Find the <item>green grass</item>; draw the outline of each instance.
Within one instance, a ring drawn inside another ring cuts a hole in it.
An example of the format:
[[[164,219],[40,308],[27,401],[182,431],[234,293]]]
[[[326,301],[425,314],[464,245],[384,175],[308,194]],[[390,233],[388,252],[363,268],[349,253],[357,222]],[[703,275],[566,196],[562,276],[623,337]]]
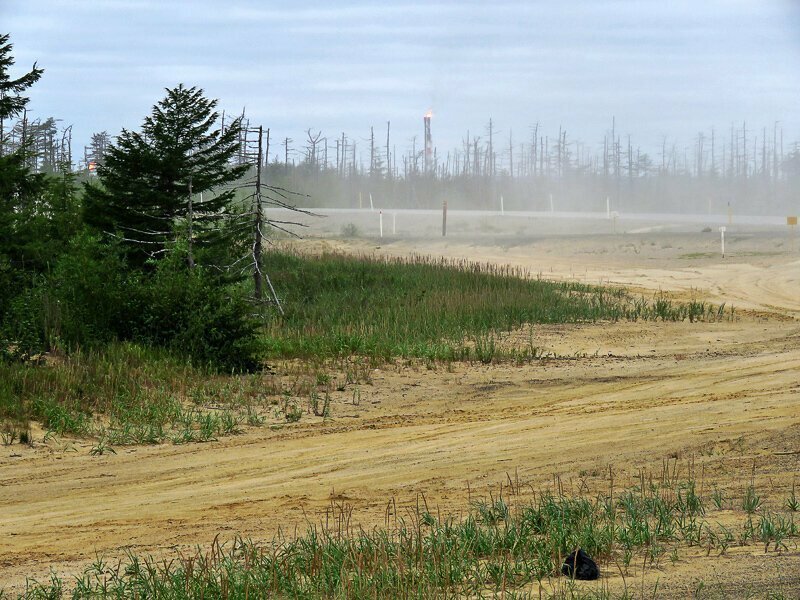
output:
[[[393,259],[357,258],[341,255],[304,256],[285,252],[267,253],[266,266],[283,298],[284,316],[274,313],[265,324],[264,336],[267,360],[301,359],[309,365],[289,388],[276,384],[263,374],[223,376],[198,368],[162,350],[131,344],[111,344],[102,348],[78,350],[43,365],[0,361],[0,443],[31,442],[29,421],[39,421],[50,435],[96,436],[100,450],[123,444],[206,441],[238,431],[242,423],[263,424],[267,419],[263,407],[279,405],[274,411],[281,421],[296,422],[306,413],[324,417],[330,415],[326,390],[368,381],[369,366],[400,357],[430,361],[466,360],[487,363],[510,360],[520,363],[544,357],[532,334],[522,348],[497,343],[502,334],[528,324],[634,320],[717,320],[726,317],[724,308],[698,301],[676,303],[661,293],[650,299],[628,295],[624,290],[535,279],[521,269],[431,258]],[[342,380],[333,385],[297,384],[304,379],[330,379],[329,369],[342,371]]]
[[[75,352],[65,357],[51,357],[50,364],[40,365],[17,362],[0,363],[0,419],[3,423],[2,441],[9,444],[29,433],[31,420],[38,421],[47,432],[46,437],[69,435],[98,437],[98,449],[127,444],[181,443],[210,440],[238,432],[243,424],[261,424],[264,410],[281,390],[271,378],[262,374],[222,376],[196,368],[164,351],[126,343],[110,345],[101,349]]]
[[[237,538],[230,546],[215,542],[211,548],[159,559],[130,554],[120,562],[108,562],[99,557],[77,580],[73,598],[420,598],[491,597],[538,598],[629,598],[631,591],[611,592],[602,581],[577,587],[558,574],[565,555],[580,546],[597,560],[604,578],[610,573],[630,574],[628,568],[665,569],[689,546],[699,546],[709,553],[723,554],[733,545],[765,544],[764,553],[787,549],[787,540],[799,534],[792,514],[764,511],[757,516],[737,512],[738,525],[719,526],[709,500],[699,495],[694,480],[674,481],[667,472],[658,480],[642,477],[640,484],[629,489],[595,494],[567,495],[558,483],[553,490],[540,491],[523,501],[518,495],[523,487],[513,484],[498,496],[472,502],[464,518],[443,518],[422,502],[399,518],[396,509],[387,514],[386,527],[367,530],[351,526],[352,507],[343,503],[331,503],[324,525],[309,528],[304,535],[290,537],[279,536],[267,544]],[[66,584],[54,576],[49,582],[30,582],[22,598],[63,598]]]
[[[702,302],[676,303],[661,293],[649,299],[631,296],[625,290],[565,282],[554,282],[533,278],[523,269],[417,256],[409,259],[360,257],[332,254],[310,256],[274,251],[266,254],[265,265],[283,301],[286,316],[274,318],[266,329],[268,353],[270,357],[333,357],[357,354],[384,360],[402,356],[441,360],[479,360],[486,363],[503,356],[494,344],[495,335],[533,323],[568,323],[628,320],[687,320],[716,319],[724,317],[724,307],[714,307]],[[536,358],[533,348],[528,358]]]
[[[112,453],[115,445],[204,442],[237,433],[245,427],[297,422],[308,415],[326,418],[330,416],[330,394],[353,388],[354,405],[359,385],[371,382],[371,361],[356,357],[324,362],[282,363],[277,370],[266,370],[260,373],[223,375],[197,367],[165,351],[128,343],[120,343],[93,350],[78,350],[68,355],[48,357],[46,364],[0,361],[0,445],[31,444],[63,436],[97,438],[94,454]],[[39,422],[45,431],[44,438],[33,439],[30,421]]]

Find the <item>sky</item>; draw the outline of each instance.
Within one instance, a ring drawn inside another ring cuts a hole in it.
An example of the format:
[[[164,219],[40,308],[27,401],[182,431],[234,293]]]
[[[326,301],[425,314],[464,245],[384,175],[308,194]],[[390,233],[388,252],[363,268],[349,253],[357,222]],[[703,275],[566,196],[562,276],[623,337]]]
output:
[[[460,145],[467,131],[485,138],[490,117],[500,139],[523,141],[537,121],[545,135],[556,136],[560,126],[590,149],[600,147],[614,117],[618,134],[633,136],[634,144],[656,153],[665,135],[670,142],[690,147],[700,131],[728,131],[733,122],[759,131],[780,121],[787,143],[800,138],[800,0],[503,0],[383,1],[373,0],[283,1],[209,0],[0,0],[0,31],[11,33],[18,76],[36,61],[46,72],[30,92],[32,117],[55,117],[73,128],[76,148],[86,144],[92,132],[136,129],[167,88],[181,83],[202,88],[230,114],[245,110],[251,123],[271,128],[273,139],[292,138],[295,149],[303,146],[308,128],[334,140],[344,132],[364,148],[372,126],[384,144],[388,120],[398,154],[423,136],[423,114],[432,109],[433,142],[441,152]]]

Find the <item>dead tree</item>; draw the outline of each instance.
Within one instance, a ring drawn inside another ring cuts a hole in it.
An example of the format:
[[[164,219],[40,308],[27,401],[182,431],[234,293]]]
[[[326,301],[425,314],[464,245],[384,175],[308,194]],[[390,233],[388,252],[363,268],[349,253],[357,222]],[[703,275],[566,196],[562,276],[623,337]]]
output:
[[[387,121],[386,151],[387,176],[387,179],[392,179],[391,157],[390,152],[390,121]]]
[[[512,180],[514,177],[514,171],[513,148],[513,132],[509,129],[509,175]]]
[[[374,131],[373,127],[370,127],[370,156],[369,177],[373,178],[376,166],[375,157],[375,144]]]
[[[290,228],[306,226],[302,223],[287,220],[269,219],[264,208],[268,205],[303,214],[314,215],[310,212],[296,207],[289,201],[304,195],[267,183],[264,156],[269,156],[270,140],[270,130],[266,129],[266,137],[263,126],[249,130],[257,136],[252,148],[248,148],[246,155],[256,169],[254,178],[243,183],[241,187],[252,188],[252,192],[248,197],[251,203],[249,210],[240,215],[243,227],[249,228],[252,233],[249,259],[244,268],[251,270],[254,286],[254,297],[257,302],[264,302],[264,283],[268,289],[271,301],[283,315],[283,309],[278,296],[263,264],[263,245],[270,242],[266,230],[272,228],[296,237],[298,235]],[[312,143],[311,156],[316,156],[316,144],[321,139],[319,135],[308,135]],[[284,142],[287,160],[289,138],[285,138]]]
[[[312,171],[316,174],[318,170],[317,146],[322,136],[322,132],[318,131],[316,134],[312,134],[310,129],[306,130],[308,147],[306,147],[307,153],[307,161]]]

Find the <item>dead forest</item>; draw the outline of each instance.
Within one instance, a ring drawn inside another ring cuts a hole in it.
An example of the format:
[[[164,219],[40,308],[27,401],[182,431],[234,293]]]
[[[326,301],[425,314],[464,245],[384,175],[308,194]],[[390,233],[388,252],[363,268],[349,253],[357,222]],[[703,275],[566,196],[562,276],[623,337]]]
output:
[[[308,128],[299,139],[279,135],[263,126],[262,175],[266,184],[295,192],[294,201],[306,207],[368,208],[371,201],[382,208],[438,208],[445,199],[453,209],[499,210],[501,199],[505,210],[534,211],[605,211],[608,207],[621,213],[669,213],[722,214],[731,209],[740,214],[780,216],[797,212],[797,190],[800,179],[800,143],[785,140],[782,125],[754,127],[745,122],[698,133],[693,140],[673,140],[665,135],[659,148],[643,148],[631,134],[619,132],[614,118],[602,140],[584,142],[561,127],[551,133],[538,123],[525,132],[501,131],[491,118],[485,126],[465,132],[458,147],[440,148],[431,137],[430,117],[426,115],[420,138],[394,140],[391,124],[365,129],[366,135],[343,133],[332,135]],[[31,144],[27,166],[34,172],[72,171],[83,177],[92,177],[114,137],[107,132],[95,133],[81,150],[73,145],[72,128],[53,118],[30,121],[24,116],[7,132],[6,151],[13,151],[27,140]],[[244,117],[236,163],[255,165],[258,128]]]

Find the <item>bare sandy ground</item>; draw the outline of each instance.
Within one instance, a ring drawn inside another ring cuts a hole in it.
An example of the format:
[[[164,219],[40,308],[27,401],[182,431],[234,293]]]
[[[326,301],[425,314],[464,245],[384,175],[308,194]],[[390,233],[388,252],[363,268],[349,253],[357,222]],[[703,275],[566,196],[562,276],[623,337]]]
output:
[[[800,259],[783,230],[732,227],[727,258],[718,256],[719,235],[690,228],[681,231],[637,225],[638,232],[597,231],[609,224],[517,223],[496,230],[467,222],[445,240],[412,235],[400,228],[394,237],[345,240],[337,236],[347,217],[312,227],[310,238],[297,244],[310,251],[332,250],[393,255],[420,253],[523,266],[541,276],[629,286],[648,294],[658,290],[735,306],[735,319],[712,323],[631,323],[536,327],[520,334],[560,358],[529,365],[387,366],[372,373],[372,384],[360,386],[361,403],[353,404],[351,389],[334,395],[332,418],[324,422],[311,416],[277,430],[259,427],[209,444],[119,448],[116,455],[90,456],[91,441],[55,442],[0,448],[0,587],[18,591],[26,576],[46,579],[50,570],[71,575],[97,556],[120,557],[127,551],[161,554],[177,548],[208,545],[217,534],[270,540],[279,529],[292,532],[323,520],[330,507],[353,509],[353,523],[379,525],[400,515],[424,494],[427,503],[445,512],[464,510],[469,499],[518,478],[533,489],[552,484],[554,475],[576,490],[607,491],[610,467],[619,486],[644,470],[659,473],[666,460],[710,486],[740,495],[754,473],[757,488],[777,506],[784,500],[800,467]],[[794,539],[785,552],[764,554],[763,547],[732,548],[724,558],[688,551],[643,575],[634,568],[624,581],[612,565],[604,565],[604,585],[650,587],[659,580],[659,597],[687,597],[701,580],[723,597],[745,596],[747,590],[778,589],[795,598],[800,590],[800,553]]]

